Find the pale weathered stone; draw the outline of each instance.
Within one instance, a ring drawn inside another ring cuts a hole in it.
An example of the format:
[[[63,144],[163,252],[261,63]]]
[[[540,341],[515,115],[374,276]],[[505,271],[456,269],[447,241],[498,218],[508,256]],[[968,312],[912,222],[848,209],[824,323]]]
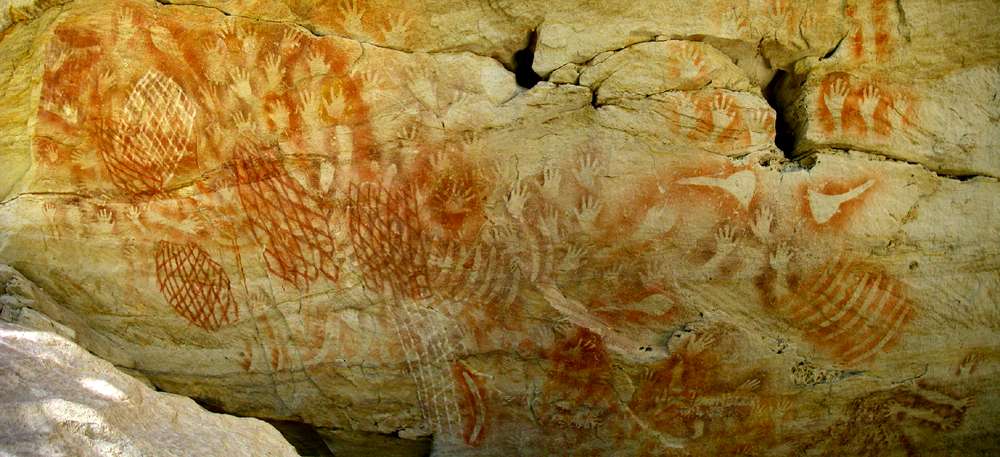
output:
[[[0,454],[21,456],[104,455],[129,456],[296,456],[294,449],[269,425],[253,418],[240,418],[207,412],[190,399],[176,395],[156,392],[117,370],[110,364],[93,356],[70,341],[54,334],[0,322],[0,407],[4,412],[0,417]]]
[[[6,167],[0,176],[0,256],[52,296],[36,309],[75,331],[81,344],[117,365],[142,373],[157,386],[237,414],[303,422],[350,437],[376,433],[433,440],[437,455],[859,455],[988,453],[997,447],[1000,268],[1000,185],[996,178],[996,2],[785,1],[633,2],[428,1],[406,2],[76,0],[10,26],[0,42],[5,92],[0,99],[0,135]]]

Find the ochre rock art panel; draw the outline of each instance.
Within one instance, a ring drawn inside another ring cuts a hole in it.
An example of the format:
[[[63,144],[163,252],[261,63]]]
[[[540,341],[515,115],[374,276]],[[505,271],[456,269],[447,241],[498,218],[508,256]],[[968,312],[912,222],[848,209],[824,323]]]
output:
[[[987,449],[996,432],[1000,270],[997,162],[987,151],[996,143],[994,97],[1000,48],[985,38],[977,51],[960,42],[955,17],[966,17],[997,38],[987,1],[963,2],[964,13],[928,2],[828,1],[635,2],[610,6],[575,2],[354,2],[292,1],[159,3],[145,0],[77,0],[56,8],[43,2],[0,32],[0,52],[22,66],[0,74],[0,142],[17,175],[1,183],[0,256],[61,301],[83,343],[115,341],[111,362],[142,371],[159,386],[237,414],[308,423],[322,429],[433,439],[435,455],[966,455]],[[539,83],[519,88],[514,52],[527,46]],[[956,39],[951,59],[928,37],[939,33]]]

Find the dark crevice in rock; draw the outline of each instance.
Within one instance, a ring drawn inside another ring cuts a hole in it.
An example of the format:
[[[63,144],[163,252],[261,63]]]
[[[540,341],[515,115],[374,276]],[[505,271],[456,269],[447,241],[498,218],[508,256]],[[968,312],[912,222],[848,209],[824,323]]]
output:
[[[794,128],[790,124],[785,111],[785,106],[780,102],[778,92],[787,81],[790,76],[786,71],[779,69],[770,82],[764,90],[765,99],[776,113],[775,122],[775,144],[787,157],[791,158],[793,153],[796,141]]]
[[[433,435],[415,438],[401,436],[400,432],[384,433],[361,431],[353,431],[321,427],[299,420],[278,419],[240,414],[228,411],[218,402],[211,399],[189,397],[207,411],[238,417],[249,417],[267,422],[280,432],[287,442],[293,446],[301,456],[342,456],[355,457],[375,455],[381,456],[418,457],[431,456],[433,448]]]
[[[325,457],[335,455],[328,446],[325,440],[315,427],[308,423],[290,420],[284,420],[242,415],[228,411],[217,402],[210,399],[189,397],[205,410],[210,412],[238,417],[249,417],[264,421],[271,425],[282,434],[286,441],[294,447],[299,455],[306,456],[320,456]]]
[[[353,457],[371,456],[414,457],[426,457],[433,454],[433,436],[427,436],[419,438],[404,438],[400,436],[398,431],[394,433],[380,433],[317,428],[317,432],[324,438],[329,449],[338,457],[346,456]]]
[[[532,31],[529,36],[528,43],[526,47],[515,52],[513,56],[513,70],[517,84],[521,87],[530,89],[543,79],[532,68],[537,40],[537,31]]]
[[[875,160],[892,162],[910,165],[919,167],[941,179],[948,179],[963,182],[979,179],[996,181],[1000,178],[988,174],[966,173],[950,171],[933,168],[924,163],[905,159],[889,155],[883,152],[872,150],[863,149],[853,145],[831,144],[817,145],[797,158],[798,163],[806,163],[815,160],[813,155],[817,152],[830,152],[868,156]]]
[[[838,41],[828,52],[824,54],[821,60],[825,60],[831,58],[839,49],[843,42],[846,38],[846,35],[841,37]]]
[[[322,435],[313,426],[300,422],[276,420],[264,420],[280,432],[285,439],[295,448],[297,453],[302,456],[331,457],[335,455],[328,446]]]
[[[196,403],[203,408],[208,411],[215,413],[232,415],[241,417],[245,417],[227,411],[217,402],[210,399],[198,398],[193,397],[189,397]],[[160,386],[154,383],[157,391],[163,391],[168,392],[167,390],[163,390]]]

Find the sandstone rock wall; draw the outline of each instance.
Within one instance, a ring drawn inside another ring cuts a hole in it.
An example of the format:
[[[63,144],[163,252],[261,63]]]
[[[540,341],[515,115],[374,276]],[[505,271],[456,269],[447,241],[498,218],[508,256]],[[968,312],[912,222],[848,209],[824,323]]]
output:
[[[571,2],[469,1],[404,2],[75,0],[58,6],[40,4],[0,33],[1,77],[0,260],[12,264],[64,306],[62,324],[113,343],[103,357],[144,374],[159,387],[241,414],[305,422],[319,427],[433,438],[438,455],[546,455],[563,452],[641,455],[984,454],[997,446],[997,369],[1000,279],[997,132],[1000,50],[996,2],[852,1]]]

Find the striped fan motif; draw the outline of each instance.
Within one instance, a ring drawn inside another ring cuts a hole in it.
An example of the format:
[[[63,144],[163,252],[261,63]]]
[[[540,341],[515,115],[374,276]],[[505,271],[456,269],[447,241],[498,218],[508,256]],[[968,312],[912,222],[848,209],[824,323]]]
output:
[[[871,360],[879,353],[888,350],[899,338],[902,330],[912,317],[913,311],[905,296],[902,284],[879,269],[859,263],[841,259],[830,263],[818,272],[802,282],[792,295],[782,302],[781,311],[785,319],[794,326],[805,332],[807,339],[841,362],[851,365]]]

